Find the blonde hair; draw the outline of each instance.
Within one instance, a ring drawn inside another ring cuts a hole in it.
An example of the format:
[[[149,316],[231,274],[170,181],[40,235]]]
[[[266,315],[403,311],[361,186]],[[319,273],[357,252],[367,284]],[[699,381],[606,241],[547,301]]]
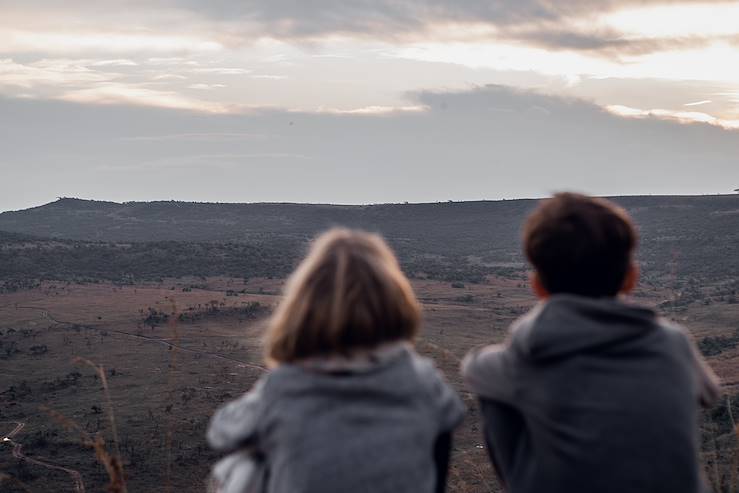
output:
[[[269,365],[293,362],[315,356],[328,355],[350,355],[359,350],[373,348],[385,342],[411,340],[417,335],[420,323],[420,307],[408,280],[402,272],[393,253],[380,236],[360,231],[344,229],[332,229],[315,239],[308,255],[288,280],[283,299],[270,320],[265,336],[265,356]]]

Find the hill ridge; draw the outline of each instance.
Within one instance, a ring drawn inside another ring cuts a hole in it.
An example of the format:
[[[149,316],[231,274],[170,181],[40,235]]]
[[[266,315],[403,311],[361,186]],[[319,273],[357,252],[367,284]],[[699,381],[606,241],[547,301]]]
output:
[[[166,201],[120,203],[71,198],[63,198],[42,206],[0,214],[0,231],[45,239],[116,244],[151,243],[152,247],[136,246],[143,256],[148,249],[178,250],[173,246],[162,247],[163,241],[189,244],[240,244],[252,248],[239,247],[238,255],[246,252],[271,258],[282,270],[303,252],[307,241],[330,226],[345,226],[379,232],[387,238],[407,268],[420,272],[438,272],[441,264],[444,272],[476,272],[475,279],[500,267],[523,269],[525,265],[520,246],[521,227],[526,215],[537,205],[535,199],[394,204],[350,205],[272,203],[209,203]],[[612,197],[630,212],[639,226],[642,240],[638,257],[647,274],[666,275],[680,268],[680,275],[719,277],[739,275],[739,195],[677,196],[642,196]],[[196,248],[191,245],[182,258],[198,262],[196,252],[225,255],[220,247]],[[0,242],[18,244],[22,239],[4,238],[0,234]],[[290,259],[286,265],[278,258],[281,252]],[[198,272],[211,272],[204,267]],[[124,250],[113,249],[116,255]]]

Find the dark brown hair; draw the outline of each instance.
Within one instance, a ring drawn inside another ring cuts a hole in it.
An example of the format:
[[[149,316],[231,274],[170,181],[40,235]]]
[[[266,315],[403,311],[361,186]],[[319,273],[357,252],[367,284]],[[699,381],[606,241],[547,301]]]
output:
[[[528,217],[524,227],[524,248],[526,256],[536,270],[544,288],[551,294],[568,293],[592,297],[615,296],[622,287],[631,262],[637,241],[637,233],[628,213],[622,208],[607,200],[573,193],[560,193],[541,202],[537,209]]]
[[[420,323],[420,308],[409,282],[402,272],[394,255],[380,236],[363,232],[344,229],[333,229],[317,238],[309,253],[288,281],[284,297],[270,321],[266,335],[265,354],[269,364],[289,363],[319,355],[348,355],[359,350],[372,348],[386,342],[415,339]]]

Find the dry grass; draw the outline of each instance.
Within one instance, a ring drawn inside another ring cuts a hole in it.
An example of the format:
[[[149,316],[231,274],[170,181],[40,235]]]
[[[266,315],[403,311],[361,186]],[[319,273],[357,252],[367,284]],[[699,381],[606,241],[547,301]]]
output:
[[[177,360],[178,348],[180,341],[177,319],[178,314],[177,309],[176,302],[172,300],[171,305],[171,310],[167,325],[173,336],[174,345],[170,347],[170,360],[168,365],[167,378],[167,389],[171,392],[175,387],[174,382]],[[172,447],[174,424],[174,418],[170,413],[166,426],[166,437],[165,444],[166,454],[165,485],[164,489],[165,493],[171,493],[172,489]]]
[[[105,413],[110,425],[112,452],[107,449],[105,440],[99,432],[94,435],[89,433],[73,420],[47,407],[41,407],[53,420],[63,426],[66,430],[78,433],[84,446],[94,449],[96,459],[105,469],[109,479],[107,489],[108,493],[127,493],[125,474],[119,446],[119,441],[116,422],[105,371],[103,365],[97,365],[88,359],[77,357],[72,362],[93,368],[101,382],[104,399]]]
[[[717,423],[711,423],[707,431],[710,449],[703,452],[701,457],[706,477],[714,493],[735,493],[739,491],[739,427],[735,421],[731,407],[731,397],[726,396],[726,406],[731,426],[731,433],[719,436]]]

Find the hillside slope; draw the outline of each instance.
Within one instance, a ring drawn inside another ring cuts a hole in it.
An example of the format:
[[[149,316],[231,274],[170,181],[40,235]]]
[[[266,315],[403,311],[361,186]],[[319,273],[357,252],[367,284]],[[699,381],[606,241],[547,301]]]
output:
[[[163,242],[230,243],[260,245],[272,251],[285,247],[287,256],[297,255],[296,244],[302,244],[321,230],[336,225],[355,227],[381,232],[388,238],[406,264],[432,258],[446,259],[447,263],[470,263],[489,268],[524,267],[520,251],[520,227],[526,215],[536,204],[536,200],[525,200],[373,205],[359,206],[292,204],[235,204],[168,202],[131,202],[122,204],[66,198],[32,209],[0,213],[0,230],[45,238],[113,243],[156,243],[160,249]],[[639,225],[642,238],[640,260],[648,273],[662,275],[678,271],[684,275],[718,277],[739,275],[739,195],[714,196],[641,196],[612,198],[630,212]]]

